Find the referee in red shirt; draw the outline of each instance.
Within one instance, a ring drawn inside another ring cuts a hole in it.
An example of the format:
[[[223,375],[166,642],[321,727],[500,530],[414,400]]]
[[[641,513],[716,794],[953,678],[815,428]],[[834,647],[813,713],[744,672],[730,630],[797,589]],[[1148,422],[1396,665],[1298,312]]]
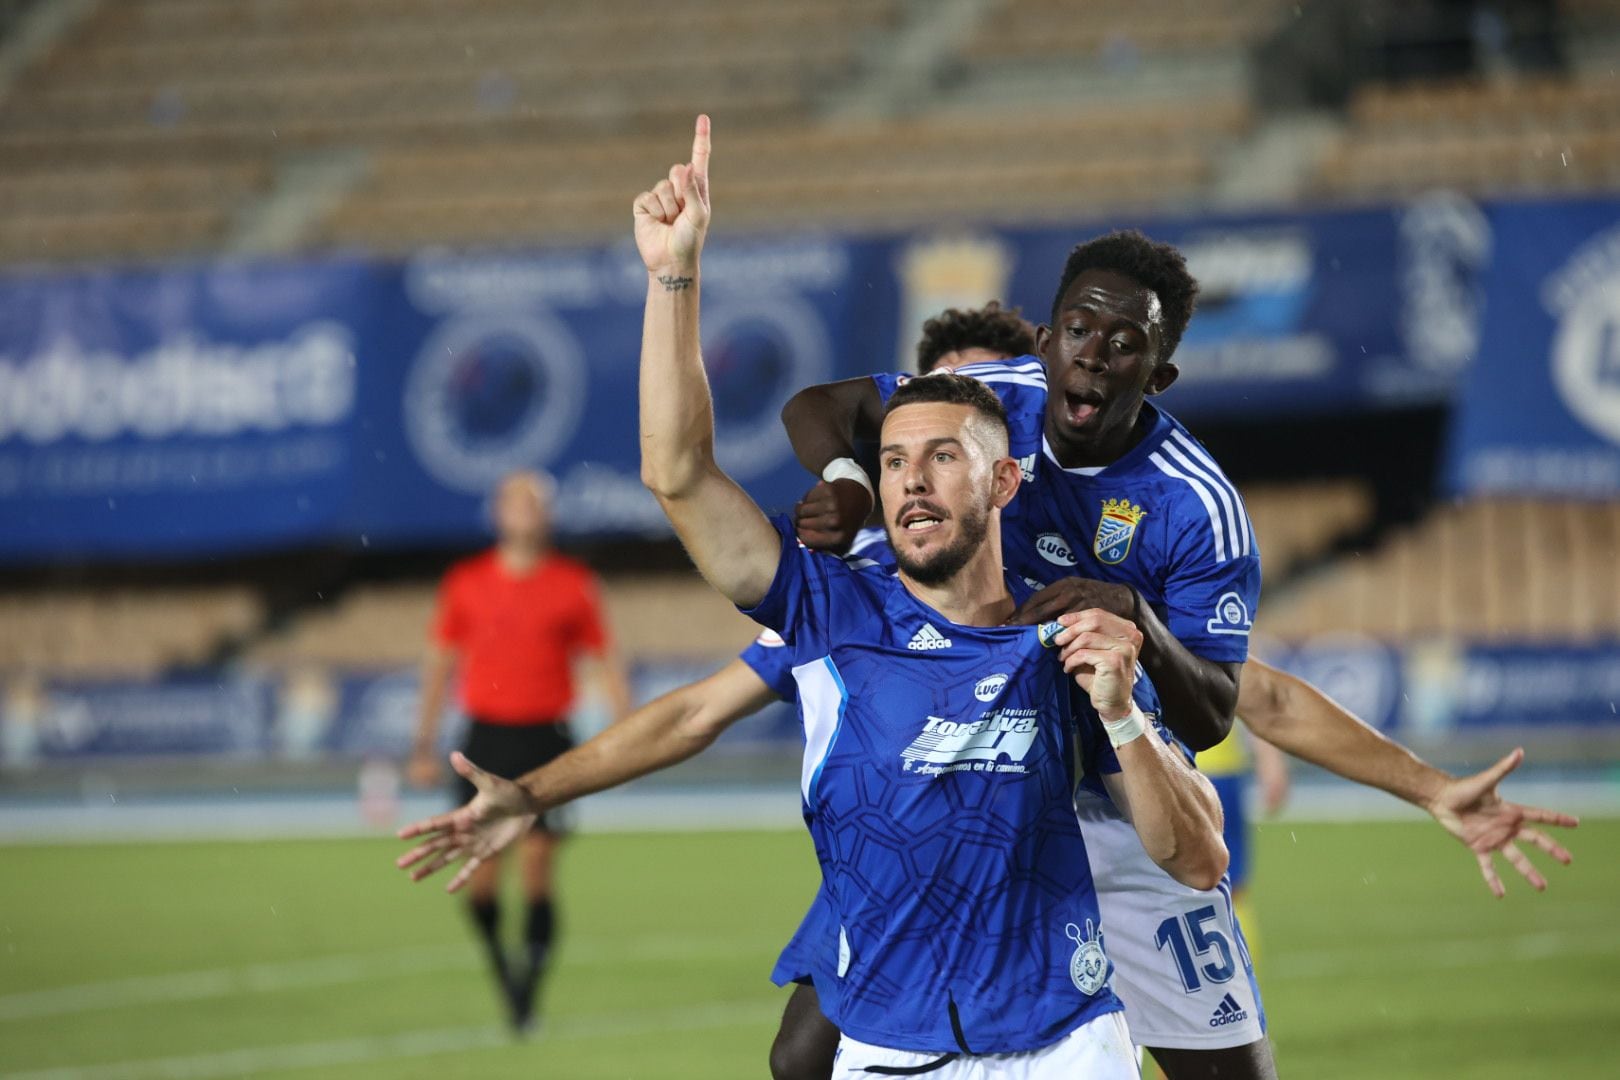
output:
[[[502,777],[515,778],[554,759],[574,745],[565,719],[575,700],[574,661],[592,657],[615,719],[629,711],[629,693],[623,670],[604,627],[596,581],[589,569],[550,550],[549,481],[534,472],[520,472],[503,479],[494,496],[495,548],[452,566],[441,586],[431,648],[425,664],[418,730],[410,767],[412,783],[431,786],[442,776],[435,735],[451,676],[459,665],[461,703],[470,723],[462,752],[475,764]],[[499,938],[499,858],[481,864],[469,885],[469,912],[485,942],[518,1030],[532,1026],[537,992],[556,933],[552,864],[562,828],[552,814],[539,818],[521,846],[522,878],[528,907],[523,954],[509,960]],[[456,806],[468,801],[477,793],[470,782],[457,776]]]

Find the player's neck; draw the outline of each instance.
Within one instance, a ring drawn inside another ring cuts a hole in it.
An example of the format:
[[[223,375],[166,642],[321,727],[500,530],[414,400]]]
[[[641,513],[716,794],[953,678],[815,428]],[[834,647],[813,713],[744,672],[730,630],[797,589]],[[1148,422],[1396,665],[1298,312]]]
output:
[[[526,540],[501,540],[497,546],[497,553],[500,563],[511,574],[525,574],[544,558],[548,548],[543,542]]]
[[[963,568],[949,580],[935,585],[926,585],[913,579],[902,570],[899,575],[905,587],[915,598],[953,623],[968,626],[994,626],[1002,624],[1017,607],[1006,585],[998,536],[990,536]]]
[[[1152,425],[1148,413],[1140,404],[1130,424],[1115,432],[1111,432],[1092,442],[1079,443],[1064,440],[1048,420],[1045,429],[1045,438],[1060,466],[1067,469],[1088,468],[1106,468],[1122,458],[1145,438]]]

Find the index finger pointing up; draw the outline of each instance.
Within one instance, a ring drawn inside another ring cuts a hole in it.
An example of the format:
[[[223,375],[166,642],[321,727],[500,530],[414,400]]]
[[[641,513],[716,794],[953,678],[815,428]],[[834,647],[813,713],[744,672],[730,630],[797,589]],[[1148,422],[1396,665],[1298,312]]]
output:
[[[711,127],[710,118],[705,114],[700,114],[697,118],[692,149],[691,164],[695,175],[707,178],[711,147],[710,133]]]

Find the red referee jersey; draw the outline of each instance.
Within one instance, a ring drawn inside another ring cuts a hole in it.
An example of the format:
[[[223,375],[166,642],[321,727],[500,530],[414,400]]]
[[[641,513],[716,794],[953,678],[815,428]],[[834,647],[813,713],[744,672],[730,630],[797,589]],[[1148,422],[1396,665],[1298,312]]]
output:
[[[489,722],[515,724],[562,720],[574,701],[571,661],[580,652],[602,653],[607,644],[594,575],[582,564],[548,553],[526,573],[513,575],[493,550],[454,565],[441,584],[434,633],[439,642],[460,652],[462,705],[469,715]]]

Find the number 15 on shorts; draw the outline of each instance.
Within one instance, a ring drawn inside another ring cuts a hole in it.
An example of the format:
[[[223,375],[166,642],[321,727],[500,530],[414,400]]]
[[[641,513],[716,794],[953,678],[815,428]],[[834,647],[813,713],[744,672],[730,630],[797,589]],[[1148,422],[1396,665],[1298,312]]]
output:
[[[1216,984],[1229,982],[1237,972],[1231,943],[1220,928],[1209,925],[1218,922],[1217,908],[1213,905],[1207,905],[1176,917],[1167,918],[1159,925],[1155,937],[1156,946],[1161,951],[1168,950],[1173,958],[1185,991],[1190,994],[1198,992],[1205,981]]]

